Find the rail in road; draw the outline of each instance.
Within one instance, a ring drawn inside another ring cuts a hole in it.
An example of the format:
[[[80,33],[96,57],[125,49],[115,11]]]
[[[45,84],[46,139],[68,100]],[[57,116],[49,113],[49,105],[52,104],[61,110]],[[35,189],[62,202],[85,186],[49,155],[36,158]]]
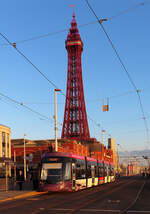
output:
[[[113,183],[111,183],[88,189],[73,193],[51,193],[44,195],[13,201],[8,203],[4,203],[0,205],[0,214],[13,214],[11,213],[18,214],[51,214],[94,214],[99,213],[106,214],[117,213],[123,214],[128,213],[135,214],[150,213],[150,179],[143,179],[140,177],[132,177],[128,178],[121,179]]]

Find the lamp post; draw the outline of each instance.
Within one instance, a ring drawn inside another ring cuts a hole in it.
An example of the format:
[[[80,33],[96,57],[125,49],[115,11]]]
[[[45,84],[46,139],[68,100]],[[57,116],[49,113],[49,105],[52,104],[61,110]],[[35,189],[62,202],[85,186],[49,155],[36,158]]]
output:
[[[14,186],[16,186],[16,151],[14,149]]]
[[[102,129],[101,132],[102,143],[103,145],[103,137],[105,130]]]
[[[119,175],[119,145],[121,144],[117,144],[117,172]]]
[[[25,142],[26,138],[25,140],[26,134],[24,134],[24,179],[26,182],[26,149]]]
[[[57,136],[57,94],[56,96],[57,92],[61,91],[61,89],[56,89],[54,90],[55,100],[55,113],[54,117],[55,121],[55,151],[57,152],[58,151],[58,147]]]

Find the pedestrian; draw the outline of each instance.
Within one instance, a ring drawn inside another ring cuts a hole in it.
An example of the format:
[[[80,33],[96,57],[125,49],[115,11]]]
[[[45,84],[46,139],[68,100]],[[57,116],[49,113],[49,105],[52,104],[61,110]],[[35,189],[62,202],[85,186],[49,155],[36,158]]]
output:
[[[37,169],[33,169],[32,175],[31,179],[33,183],[33,190],[37,190],[38,189],[39,179],[38,170]]]
[[[22,190],[22,186],[24,181],[24,176],[22,170],[19,170],[19,173],[17,177],[17,182],[19,186],[19,187],[20,192]]]

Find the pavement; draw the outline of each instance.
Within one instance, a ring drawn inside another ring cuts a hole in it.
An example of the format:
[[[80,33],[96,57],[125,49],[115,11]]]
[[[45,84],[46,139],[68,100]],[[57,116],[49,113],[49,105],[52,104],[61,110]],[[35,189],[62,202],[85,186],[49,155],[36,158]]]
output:
[[[23,183],[23,189],[21,190],[19,190],[18,185],[14,185],[10,187],[10,190],[6,191],[0,191],[0,203],[7,202],[13,200],[29,197],[37,196],[39,195],[46,194],[46,192],[41,192],[34,190],[32,190],[32,182],[25,182],[27,183]]]

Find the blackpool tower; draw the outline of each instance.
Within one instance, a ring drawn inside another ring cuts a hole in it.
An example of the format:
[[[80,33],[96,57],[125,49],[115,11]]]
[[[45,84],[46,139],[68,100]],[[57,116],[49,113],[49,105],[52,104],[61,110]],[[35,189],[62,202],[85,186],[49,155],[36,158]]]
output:
[[[67,83],[66,95],[65,108],[63,125],[61,137],[62,138],[81,140],[88,140],[90,137],[88,124],[86,111],[83,86],[82,73],[81,56],[83,49],[83,43],[81,39],[75,18],[75,14],[73,14],[73,18],[71,22],[71,27],[67,36],[66,44],[66,48],[68,53],[68,62]]]

